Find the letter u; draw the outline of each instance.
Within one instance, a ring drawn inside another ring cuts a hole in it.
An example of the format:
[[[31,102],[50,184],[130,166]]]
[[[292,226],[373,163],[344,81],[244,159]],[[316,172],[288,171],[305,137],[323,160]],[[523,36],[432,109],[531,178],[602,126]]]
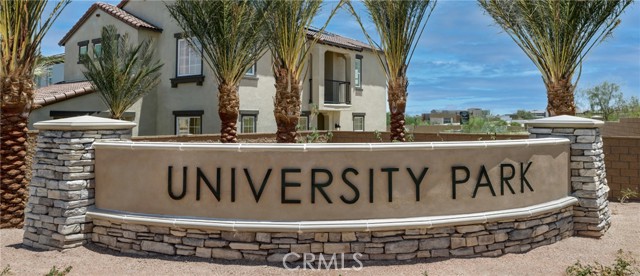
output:
[[[182,188],[182,192],[178,195],[177,196],[173,193],[172,188],[172,166],[168,166],[168,192],[170,197],[175,200],[179,200],[183,198],[184,197],[186,193],[187,177],[187,166],[183,167],[183,173]]]

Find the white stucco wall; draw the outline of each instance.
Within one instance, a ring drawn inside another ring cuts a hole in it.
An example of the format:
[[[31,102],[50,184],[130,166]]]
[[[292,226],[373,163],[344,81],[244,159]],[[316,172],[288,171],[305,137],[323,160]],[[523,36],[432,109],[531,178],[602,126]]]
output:
[[[90,41],[101,37],[102,26],[113,25],[118,29],[118,31],[121,35],[128,34],[130,43],[138,43],[138,31],[134,28],[128,25],[99,9],[96,9],[91,15],[66,42],[64,46],[65,47],[64,80],[68,82],[83,80],[85,79],[82,73],[84,66],[78,64],[79,58],[79,49],[78,42],[89,40],[88,49],[88,53],[92,55],[93,43]]]
[[[42,121],[55,119],[49,115],[51,111],[89,111],[93,112],[98,111],[102,113],[101,115],[108,116],[109,110],[100,97],[98,93],[94,92],[51,104],[34,110],[30,113],[29,120],[29,129],[34,129],[33,124]],[[135,116],[133,121],[138,125],[133,128],[132,136],[153,134],[153,130],[144,124],[140,124],[140,116],[143,103],[142,101],[137,101],[131,108],[126,111],[131,112],[135,112]]]

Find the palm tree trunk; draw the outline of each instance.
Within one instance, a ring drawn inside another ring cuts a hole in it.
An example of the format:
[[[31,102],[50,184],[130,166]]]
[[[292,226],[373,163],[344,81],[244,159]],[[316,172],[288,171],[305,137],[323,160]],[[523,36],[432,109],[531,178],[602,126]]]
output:
[[[23,227],[24,211],[28,196],[28,186],[27,171],[31,168],[28,168],[26,160],[28,145],[28,130],[27,126],[29,113],[31,106],[33,92],[33,82],[29,79],[23,81],[8,79],[3,80],[2,89],[2,112],[0,116],[1,132],[0,154],[1,158],[0,167],[0,173],[1,182],[0,197],[1,201],[0,208],[0,228],[9,228],[14,227],[19,228]]]
[[[286,68],[277,68],[276,81],[275,85],[276,91],[276,95],[274,105],[274,114],[277,126],[276,138],[278,143],[295,143],[298,137],[297,128],[300,112],[301,103],[300,96],[301,87],[299,80],[295,79]]]
[[[568,115],[574,116],[576,111],[575,108],[574,97],[574,93],[575,87],[571,83],[570,79],[562,79],[555,82],[549,83],[546,84],[548,98],[548,102],[547,111],[549,112],[549,116]]]
[[[405,114],[408,82],[405,76],[400,76],[393,80],[389,80],[388,85],[388,101],[390,113],[390,125],[391,141],[405,142]]]
[[[219,101],[218,110],[219,116],[221,120],[221,134],[220,141],[223,143],[237,143],[237,126],[239,107],[238,87],[236,86],[225,84],[224,83],[219,85],[218,90],[218,103]]]

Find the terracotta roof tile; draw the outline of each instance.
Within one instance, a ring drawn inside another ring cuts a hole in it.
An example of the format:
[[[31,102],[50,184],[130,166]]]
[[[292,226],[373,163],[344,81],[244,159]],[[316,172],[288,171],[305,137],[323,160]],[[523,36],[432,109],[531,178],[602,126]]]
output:
[[[87,94],[94,92],[89,81],[84,81],[80,82],[66,83],[56,84],[52,85],[38,89],[35,94],[34,103],[34,109],[35,109],[58,102],[75,97]]]
[[[349,49],[354,50],[361,51],[364,49],[369,49],[369,50],[373,49],[369,44],[356,40],[325,31],[323,31],[320,36],[318,43],[340,47]],[[307,31],[307,37],[312,38],[318,34],[318,30],[309,28]]]
[[[141,28],[161,32],[162,29],[147,22],[124,10],[119,7],[104,3],[98,2],[92,5],[79,20],[64,37],[60,40],[59,45],[64,45],[68,40],[84,23],[91,15],[95,10],[100,9],[125,23],[137,29]],[[126,1],[123,1],[123,6]]]

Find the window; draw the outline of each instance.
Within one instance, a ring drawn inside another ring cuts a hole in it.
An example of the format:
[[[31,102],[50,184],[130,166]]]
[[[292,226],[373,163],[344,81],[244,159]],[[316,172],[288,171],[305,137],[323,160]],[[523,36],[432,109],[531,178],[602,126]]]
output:
[[[185,135],[202,134],[202,117],[203,111],[174,111],[173,113],[175,117],[175,135]]]
[[[443,118],[443,124],[451,124],[452,122],[452,118]]]
[[[94,44],[94,50],[93,48],[94,54],[95,56],[99,57],[101,54],[102,46],[101,48],[101,43],[96,43],[98,44]]]
[[[365,129],[365,114],[363,113],[354,113],[353,116],[353,131],[364,131]]]
[[[86,57],[88,53],[88,50],[89,40],[85,41],[78,42],[79,49],[78,62],[79,63],[81,63],[81,60],[85,57]]]
[[[309,113],[308,111],[306,112],[302,112],[300,118],[299,116],[298,125],[298,130],[302,131],[306,131],[309,130]]]
[[[251,77],[255,77],[257,74],[257,63],[254,63],[247,71],[245,74],[247,76]]]
[[[94,56],[98,57],[100,56],[102,51],[101,38],[96,38],[98,39],[92,39],[93,47],[93,52]]]
[[[257,129],[257,121],[258,111],[240,111],[241,129],[241,133],[256,133]]]
[[[362,88],[362,58],[364,58],[360,55],[356,55],[355,66],[355,88]]]
[[[186,76],[202,75],[202,61],[200,48],[199,42],[195,42],[197,49],[191,46],[188,41],[184,38],[179,38],[177,42],[177,77]]]

